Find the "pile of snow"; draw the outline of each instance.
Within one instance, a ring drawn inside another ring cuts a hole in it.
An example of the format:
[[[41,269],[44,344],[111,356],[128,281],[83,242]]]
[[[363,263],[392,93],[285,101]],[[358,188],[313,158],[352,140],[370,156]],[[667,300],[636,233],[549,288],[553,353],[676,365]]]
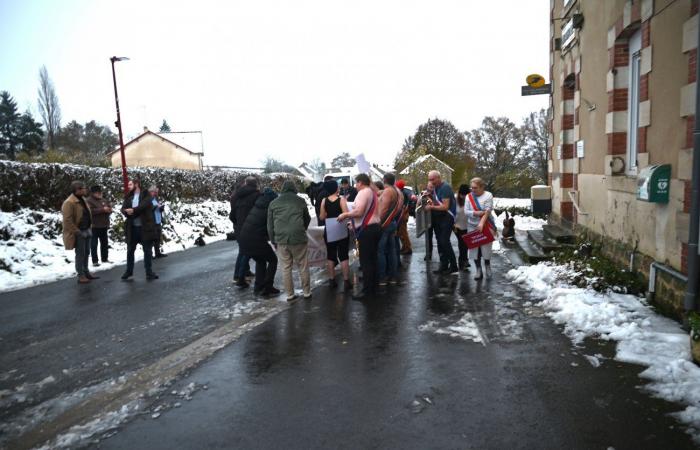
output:
[[[531,199],[527,198],[506,198],[494,197],[494,209],[518,208],[529,209],[531,206]]]
[[[589,288],[577,288],[567,284],[566,279],[577,275],[570,268],[544,263],[532,266],[522,266],[508,272],[507,277],[515,283],[525,286],[531,290],[534,296],[543,299],[539,304],[556,323],[564,326],[564,332],[578,345],[587,337],[595,337],[617,342],[615,360],[647,366],[640,376],[650,381],[643,388],[656,397],[685,405],[686,409],[674,415],[682,422],[689,426],[689,431],[696,441],[700,443],[700,368],[691,361],[689,337],[676,322],[655,313],[645,300],[632,295],[611,292],[599,293]],[[588,360],[595,366],[600,364],[600,358],[596,354]]]
[[[23,209],[12,213],[0,211],[0,292],[13,290],[75,276],[74,265],[74,251],[67,251],[63,248],[61,218],[60,212],[48,212]],[[227,233],[233,229],[228,216],[230,207],[228,202],[205,201],[196,203],[177,203],[166,204],[163,227],[165,240],[163,250],[167,253],[193,247],[195,239],[202,234],[206,242],[225,239]],[[126,244],[110,239],[109,259],[113,264],[103,264],[99,267],[94,268],[89,264],[91,270],[104,270],[126,263]],[[112,226],[118,226],[123,220],[122,215],[116,212],[111,215]],[[136,255],[137,259],[142,258],[142,251],[138,249]]]

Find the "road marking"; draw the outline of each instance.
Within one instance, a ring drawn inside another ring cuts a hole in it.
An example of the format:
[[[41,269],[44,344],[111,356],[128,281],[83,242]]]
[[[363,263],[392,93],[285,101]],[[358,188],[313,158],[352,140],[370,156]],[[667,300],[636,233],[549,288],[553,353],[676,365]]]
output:
[[[231,320],[230,322],[182,348],[164,357],[152,364],[138,371],[124,383],[112,390],[95,393],[82,402],[65,411],[50,421],[37,424],[34,428],[27,431],[9,443],[8,449],[30,449],[41,445],[72,427],[98,418],[109,412],[117,411],[124,405],[137,400],[148,392],[176,379],[180,374],[196,366],[219,350],[232,343],[249,331],[260,325],[279,313],[289,308],[292,304],[275,300],[271,300],[266,303],[267,310]]]

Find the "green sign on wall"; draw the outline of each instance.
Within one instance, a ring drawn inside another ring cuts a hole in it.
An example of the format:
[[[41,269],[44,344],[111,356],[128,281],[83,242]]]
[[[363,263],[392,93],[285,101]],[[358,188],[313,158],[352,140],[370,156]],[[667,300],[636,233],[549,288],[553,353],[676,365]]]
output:
[[[637,199],[649,202],[660,203],[669,203],[669,198],[671,175],[671,165],[666,164],[664,165],[652,165],[641,169],[638,175],[637,186],[638,184]]]

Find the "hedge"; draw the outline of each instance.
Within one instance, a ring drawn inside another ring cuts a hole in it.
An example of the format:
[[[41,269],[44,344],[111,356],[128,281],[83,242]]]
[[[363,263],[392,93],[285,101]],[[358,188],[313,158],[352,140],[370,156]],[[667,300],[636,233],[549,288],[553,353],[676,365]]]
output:
[[[104,196],[112,201],[118,201],[123,198],[123,190],[121,169],[104,168],[66,164],[25,163],[0,160],[0,210],[8,212],[24,208],[39,210],[58,210],[70,192],[70,184],[75,180],[84,181],[88,187],[96,184],[102,186]],[[270,187],[279,192],[283,182],[287,180],[295,180],[299,189],[303,188],[302,178],[287,174],[253,174],[245,172],[221,171],[196,171],[154,168],[129,168],[130,178],[139,177],[144,188],[154,184],[159,187],[162,198],[168,201],[178,201],[191,202],[201,200],[228,200],[234,187],[247,176],[254,175],[263,187]]]

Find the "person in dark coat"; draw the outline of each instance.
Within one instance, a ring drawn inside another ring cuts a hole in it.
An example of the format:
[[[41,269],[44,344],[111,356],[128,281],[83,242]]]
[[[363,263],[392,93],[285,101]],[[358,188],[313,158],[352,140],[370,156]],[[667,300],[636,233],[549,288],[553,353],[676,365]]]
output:
[[[137,245],[141,244],[144,254],[144,266],[147,280],[154,280],[159,278],[152,270],[152,247],[154,242],[159,236],[154,214],[154,207],[151,198],[148,193],[141,190],[141,183],[139,179],[130,180],[128,185],[129,191],[124,200],[121,211],[126,218],[125,229],[127,248],[127,265],[126,272],[121,276],[122,280],[127,280],[133,276],[135,250]]]
[[[256,266],[254,289],[254,293],[261,295],[275,295],[281,292],[273,286],[275,274],[277,269],[278,259],[270,243],[267,228],[268,205],[277,198],[277,194],[269,188],[265,188],[262,194],[257,197],[253,207],[240,230],[238,242],[241,252],[255,260]]]
[[[246,277],[250,271],[249,266],[250,257],[240,250],[240,232],[248,215],[252,209],[255,202],[260,193],[257,179],[251,176],[246,178],[243,185],[236,189],[231,199],[231,212],[229,217],[233,223],[234,229],[234,237],[239,244],[239,251],[234,270],[234,281],[236,285],[242,288],[248,288]]]
[[[104,263],[109,263],[108,256],[108,232],[110,224],[110,216],[112,212],[112,207],[108,201],[102,197],[102,186],[96,185],[90,188],[91,195],[86,198],[91,214],[93,220],[92,225],[92,235],[90,248],[90,252],[92,256],[92,264],[96,267],[100,265],[98,258],[98,244],[99,242],[101,261]]]

